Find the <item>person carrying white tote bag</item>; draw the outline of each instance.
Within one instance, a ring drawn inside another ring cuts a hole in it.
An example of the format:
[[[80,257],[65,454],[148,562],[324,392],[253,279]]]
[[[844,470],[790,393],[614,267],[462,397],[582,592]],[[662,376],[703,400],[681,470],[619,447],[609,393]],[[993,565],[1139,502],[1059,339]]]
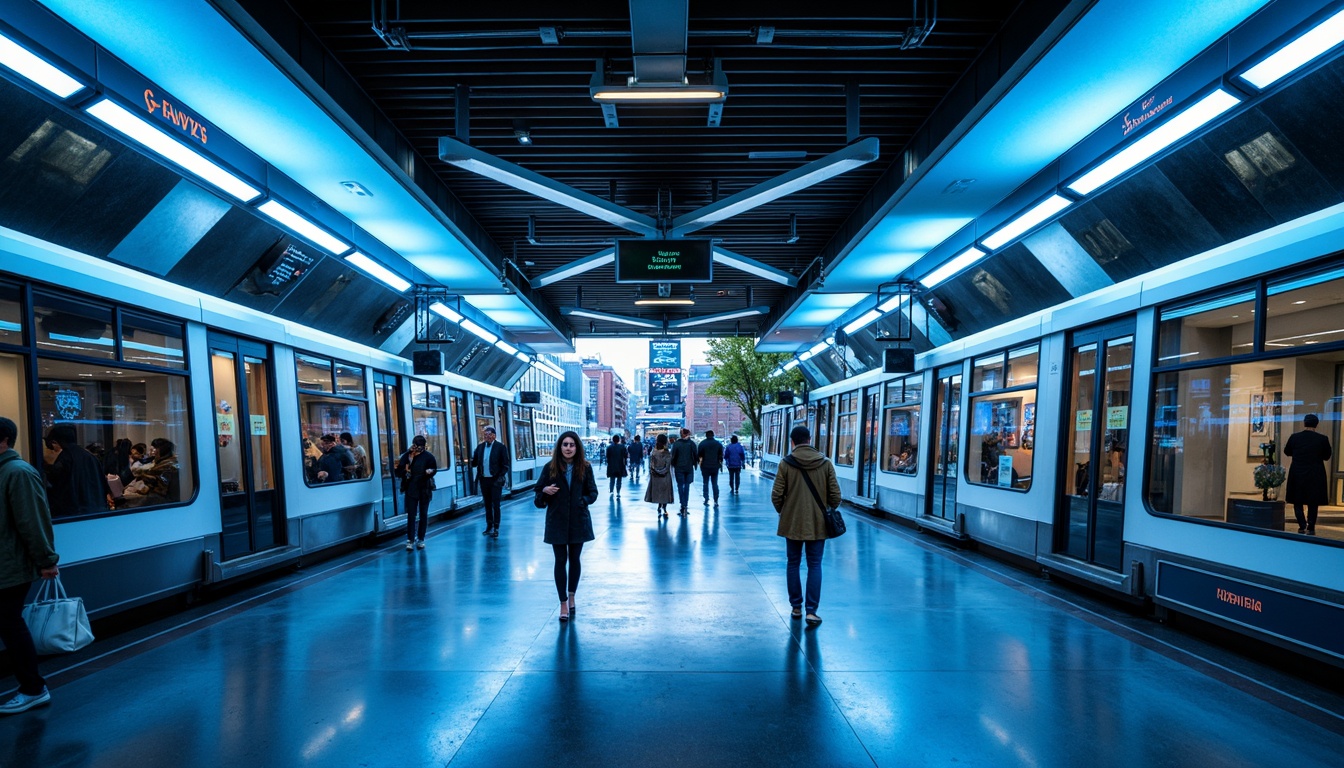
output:
[[[74,652],[90,644],[94,639],[82,598],[67,595],[58,575],[56,578],[43,580],[34,602],[24,608],[23,617],[30,630],[37,653],[43,655]]]

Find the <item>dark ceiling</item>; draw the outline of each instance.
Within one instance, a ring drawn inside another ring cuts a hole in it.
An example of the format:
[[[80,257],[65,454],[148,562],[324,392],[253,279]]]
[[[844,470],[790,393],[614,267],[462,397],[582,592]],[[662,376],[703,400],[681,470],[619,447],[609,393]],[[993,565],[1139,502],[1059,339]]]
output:
[[[1017,3],[956,0],[879,4],[796,4],[804,13],[779,2],[728,1],[690,4],[686,70],[693,75],[721,66],[730,88],[719,127],[709,127],[706,106],[619,106],[619,127],[605,127],[601,108],[589,98],[589,84],[600,60],[612,78],[633,74],[630,10],[628,2],[540,3],[346,2],[290,0],[291,7],[433,171],[442,179],[501,252],[532,278],[596,252],[611,238],[632,236],[621,229],[438,161],[438,138],[460,135],[455,120],[457,86],[469,87],[469,135],[472,146],[573,187],[649,215],[676,216],[740,191],[846,146],[853,131],[847,116],[847,86],[859,93],[857,134],[881,139],[880,160],[701,231],[737,253],[798,275],[810,265],[1000,29]],[[635,287],[615,284],[610,265],[546,287],[539,292],[552,307],[571,306],[660,320],[688,316],[634,306]],[[777,307],[789,294],[789,288],[718,264],[713,284],[696,289],[696,317],[762,304]],[[695,327],[699,334],[758,333],[765,318],[756,317]],[[573,330],[580,335],[630,334],[632,326],[574,318]],[[749,151],[805,151],[804,159],[750,160]],[[402,37],[410,50],[393,50],[383,39]],[[519,145],[514,130],[529,130],[533,145]],[[557,30],[557,44],[543,42],[543,27]],[[773,41],[765,43],[761,27],[774,27]],[[535,221],[535,244],[529,242],[529,216]],[[795,216],[798,240],[787,243]],[[895,15],[870,15],[878,7]],[[923,27],[929,33],[912,48]]]

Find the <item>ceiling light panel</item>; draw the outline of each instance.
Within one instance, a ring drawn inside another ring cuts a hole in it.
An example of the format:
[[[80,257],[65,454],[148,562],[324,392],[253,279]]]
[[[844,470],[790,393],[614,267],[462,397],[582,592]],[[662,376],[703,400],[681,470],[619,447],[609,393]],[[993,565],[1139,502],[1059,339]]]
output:
[[[982,244],[991,250],[996,250],[1016,239],[1070,206],[1072,201],[1057,194],[1052,195],[1016,217],[983,239]]]
[[[1344,10],[1341,10],[1302,35],[1296,38],[1241,75],[1243,79],[1262,90],[1305,65],[1344,41]]]
[[[7,36],[0,34],[0,64],[10,69],[61,99],[65,99],[84,88],[84,84],[75,79],[62,70],[33,53]]]
[[[258,206],[257,210],[333,255],[338,255],[350,250],[350,246],[275,200],[268,200]]]
[[[977,262],[987,255],[986,251],[974,246],[972,246],[918,280],[925,288],[932,288]],[[885,302],[883,306],[891,305],[893,309],[904,297],[898,296]]]
[[[354,252],[344,258],[347,262],[391,288],[398,292],[404,292],[411,287],[411,283],[388,268],[359,252]]]

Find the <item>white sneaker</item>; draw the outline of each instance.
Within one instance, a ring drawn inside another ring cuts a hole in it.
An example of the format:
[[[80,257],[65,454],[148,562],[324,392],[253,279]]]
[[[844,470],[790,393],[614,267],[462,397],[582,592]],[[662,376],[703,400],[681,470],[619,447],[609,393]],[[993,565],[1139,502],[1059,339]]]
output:
[[[406,550],[409,551],[413,551],[414,549],[414,543],[410,541],[408,541],[406,545]]]
[[[417,540],[415,545],[417,549],[423,550],[425,548],[425,544],[423,540]]]
[[[45,686],[39,694],[33,695],[18,693],[12,698],[0,706],[0,714],[15,714],[23,712],[35,707],[48,704],[52,698],[48,690]]]

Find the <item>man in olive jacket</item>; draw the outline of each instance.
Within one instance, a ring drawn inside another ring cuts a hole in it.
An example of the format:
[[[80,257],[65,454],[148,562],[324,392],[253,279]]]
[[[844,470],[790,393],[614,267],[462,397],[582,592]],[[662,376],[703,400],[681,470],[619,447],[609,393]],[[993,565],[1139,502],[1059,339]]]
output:
[[[771,494],[771,501],[780,516],[777,535],[786,538],[787,552],[786,577],[793,619],[802,618],[805,608],[807,625],[818,626],[822,621],[816,612],[819,604],[822,578],[822,558],[827,535],[823,509],[803,478],[805,472],[826,508],[840,506],[841,494],[833,464],[810,444],[811,432],[806,426],[796,426],[789,432],[793,450],[779,466]],[[805,600],[800,577],[800,562],[805,549],[808,571]]]
[[[17,426],[11,419],[0,417],[0,639],[9,652],[19,687],[17,695],[0,705],[0,714],[15,714],[50,702],[50,695],[38,669],[37,655],[30,632],[22,617],[22,610],[32,582],[39,578],[50,579],[58,575],[58,556],[53,547],[53,529],[42,478],[35,468],[23,460],[12,447],[17,439]]]

